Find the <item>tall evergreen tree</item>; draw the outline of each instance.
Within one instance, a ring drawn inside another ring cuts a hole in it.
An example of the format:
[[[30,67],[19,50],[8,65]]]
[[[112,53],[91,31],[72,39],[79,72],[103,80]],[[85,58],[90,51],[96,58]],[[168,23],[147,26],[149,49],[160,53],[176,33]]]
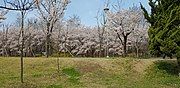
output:
[[[142,4],[141,5],[142,10],[144,11],[144,15],[147,20],[151,25],[151,26],[148,32],[149,36],[149,47],[150,53],[156,56],[165,55],[170,57],[174,56],[173,55],[177,57],[178,63],[180,67],[180,4],[179,0],[149,0],[149,4],[151,7],[151,11],[150,15],[149,15],[147,10],[144,8]]]

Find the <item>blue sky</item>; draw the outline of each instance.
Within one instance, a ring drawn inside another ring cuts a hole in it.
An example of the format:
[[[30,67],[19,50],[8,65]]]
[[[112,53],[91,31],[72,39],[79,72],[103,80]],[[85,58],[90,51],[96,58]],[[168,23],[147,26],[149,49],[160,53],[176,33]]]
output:
[[[104,3],[107,1],[105,0],[72,0],[66,12],[65,18],[69,18],[68,17],[73,15],[74,14],[80,17],[81,18],[81,22],[86,25],[91,26],[92,26],[96,25],[96,21],[95,17],[97,14],[98,10],[100,10],[104,8]],[[148,0],[123,0],[121,4],[121,7],[127,9],[125,8],[132,7],[134,5],[135,5],[139,6],[139,2],[140,2],[148,9],[149,9],[148,2]],[[114,4],[118,1],[116,0],[110,0],[111,5],[112,4]]]
[[[71,2],[68,6],[65,14],[65,19],[67,19],[70,17],[68,16],[76,15],[80,17],[82,24],[84,24],[88,26],[94,26],[96,25],[96,21],[95,16],[97,15],[97,11],[100,10],[102,10],[104,8],[104,4],[106,0],[71,0]],[[123,0],[122,4],[121,2],[121,7],[124,8],[133,7],[131,6],[135,5],[139,6],[139,2],[140,2],[148,9],[149,9],[148,2],[148,0]],[[17,12],[12,12],[6,15],[7,19],[5,22],[11,23],[15,21],[16,20]],[[112,4],[114,4],[118,1],[116,0],[110,0],[111,5]],[[33,17],[34,16],[32,12],[30,13],[31,15],[29,16]]]

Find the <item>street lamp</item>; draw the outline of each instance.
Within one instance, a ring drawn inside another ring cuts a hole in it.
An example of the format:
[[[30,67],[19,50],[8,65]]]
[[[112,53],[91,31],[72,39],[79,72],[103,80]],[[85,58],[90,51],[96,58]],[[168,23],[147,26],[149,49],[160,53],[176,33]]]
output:
[[[108,43],[108,29],[106,29],[106,25],[108,20],[107,18],[107,14],[109,10],[109,8],[107,7],[104,8],[105,15],[104,19],[105,17],[105,24],[104,24],[107,34],[106,35],[107,39],[106,52],[106,57],[109,58],[109,54]]]
[[[105,9],[104,7],[104,11],[106,14],[109,10],[109,8],[107,6]]]

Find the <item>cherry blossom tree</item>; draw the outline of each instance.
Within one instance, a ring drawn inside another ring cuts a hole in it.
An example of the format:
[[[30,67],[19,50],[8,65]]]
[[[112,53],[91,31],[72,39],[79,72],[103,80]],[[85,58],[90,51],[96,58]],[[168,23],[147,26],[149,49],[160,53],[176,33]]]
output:
[[[57,22],[59,20],[64,16],[64,10],[65,12],[67,5],[71,2],[68,0],[44,0],[40,2],[40,5],[38,5],[38,10],[40,17],[44,23],[46,28],[43,30],[45,30],[46,38],[46,56],[48,59],[49,55],[52,53],[51,42],[52,44],[51,38],[54,27],[54,26]]]
[[[7,14],[8,10],[4,10],[0,9],[0,24],[1,22],[1,21],[6,19],[4,16]]]
[[[1,42],[2,46],[1,44],[2,48],[2,52],[1,52],[3,56],[9,56],[8,53],[7,49],[7,45],[8,33],[10,26],[11,25],[6,24],[8,25],[3,24],[2,27],[3,28],[2,35],[2,41],[1,39],[2,43]]]
[[[144,20],[142,20],[142,22],[134,31],[130,37],[131,37],[131,40],[130,40],[132,44],[132,45],[135,49],[136,55],[136,57],[139,57],[139,54],[142,53],[147,53],[148,49],[148,31],[147,33],[148,30],[147,29],[149,28],[149,24]]]
[[[97,22],[97,29],[98,31],[97,32],[99,40],[99,45],[98,43],[99,48],[98,53],[99,51],[99,57],[101,57],[104,50],[102,47],[103,43],[104,43],[105,35],[105,28],[107,21],[105,18],[105,14],[103,11],[101,15],[99,10],[97,13],[97,16],[95,17]]]
[[[118,38],[121,42],[121,44],[123,47],[123,55],[126,56],[127,54],[127,43],[129,39],[130,33],[131,35],[138,26],[143,18],[142,19],[142,15],[143,17],[141,9],[139,7],[135,7],[135,6],[131,8],[130,8],[127,10],[117,10],[117,12],[110,12],[108,16],[110,17],[108,18],[110,23],[111,29],[113,29],[115,31]]]

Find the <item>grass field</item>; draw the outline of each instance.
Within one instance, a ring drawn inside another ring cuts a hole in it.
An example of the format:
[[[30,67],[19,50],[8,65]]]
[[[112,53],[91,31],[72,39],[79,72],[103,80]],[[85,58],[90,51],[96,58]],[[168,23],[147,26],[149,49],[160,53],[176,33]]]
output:
[[[5,88],[180,88],[180,77],[177,76],[176,60],[171,60],[151,59],[147,59],[117,58],[113,59],[97,58],[59,58],[59,60],[56,58],[25,58],[25,64],[24,79],[25,83],[23,84],[20,83],[20,59],[16,57],[6,58],[0,56],[0,87]],[[60,68],[58,71],[58,60]]]

